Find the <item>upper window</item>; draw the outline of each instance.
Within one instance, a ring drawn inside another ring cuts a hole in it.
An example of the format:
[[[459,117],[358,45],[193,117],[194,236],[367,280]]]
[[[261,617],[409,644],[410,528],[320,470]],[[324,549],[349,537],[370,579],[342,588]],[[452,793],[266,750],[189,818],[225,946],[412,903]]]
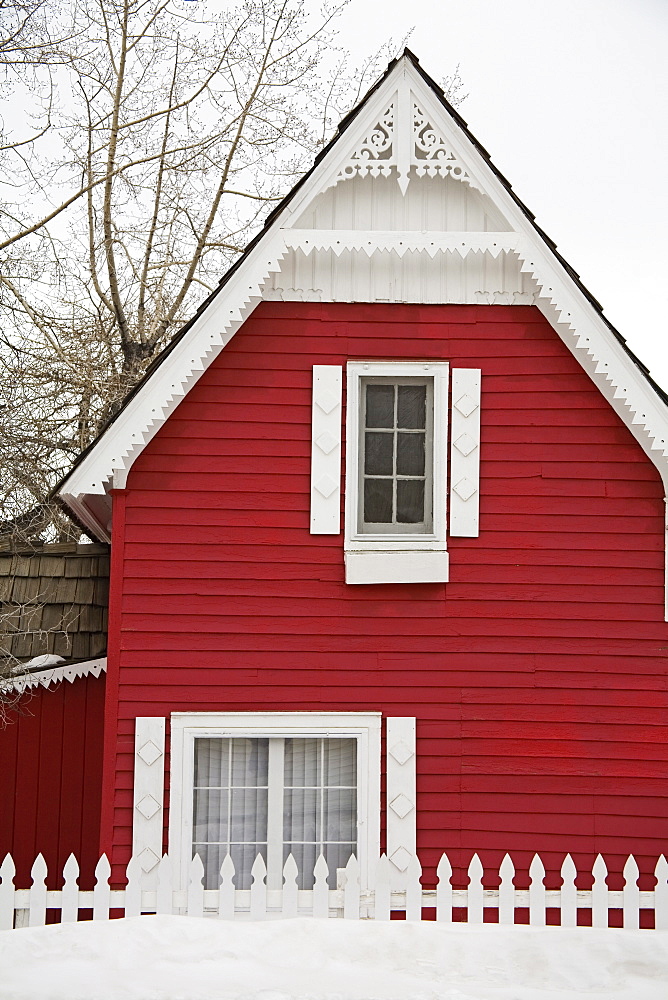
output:
[[[284,862],[291,853],[297,864],[300,889],[312,889],[315,862],[322,853],[329,867],[329,885],[336,886],[336,869],[344,867],[353,853],[359,858],[363,872],[378,850],[380,737],[380,719],[377,715],[300,713],[187,715],[177,714],[172,717],[172,773],[170,821],[170,847],[180,858],[184,877],[189,860],[198,853],[204,865],[206,890],[219,888],[221,864],[229,853],[235,866],[237,889],[251,888],[251,868],[259,854],[266,862],[268,888],[281,888]]]
[[[351,583],[441,581],[447,579],[446,524],[446,460],[448,365],[444,362],[351,362],[348,366],[347,400],[346,521],[346,580]]]
[[[433,523],[433,380],[376,378],[370,377],[361,379],[361,406],[363,419],[360,423],[360,439],[358,532],[363,533],[430,533]]]

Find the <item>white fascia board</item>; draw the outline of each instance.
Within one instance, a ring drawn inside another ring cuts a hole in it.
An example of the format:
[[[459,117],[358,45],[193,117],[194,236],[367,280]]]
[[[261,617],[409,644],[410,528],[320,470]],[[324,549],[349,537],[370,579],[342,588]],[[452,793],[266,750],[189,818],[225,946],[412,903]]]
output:
[[[475,246],[476,234],[459,234],[468,249],[451,247],[445,238],[441,247],[432,246],[440,240],[427,233],[421,248],[424,252],[490,250],[488,236],[503,238],[505,252],[517,252],[523,272],[531,275],[539,288],[539,307],[569,349],[615,409],[668,484],[668,410],[633,363],[592,304],[547,245],[480,152],[446,110],[406,56],[400,60],[377,91],[285,207],[227,283],[151,377],[137,393],[62,486],[60,496],[74,509],[84,495],[105,494],[115,473],[115,485],[122,488],[133,461],[214,358],[222,350],[261,298],[263,285],[272,272],[280,270],[280,262],[289,251],[286,242],[299,243],[305,236],[288,232],[309,201],[332,184],[351,150],[365,135],[401,88],[409,87],[475,181],[501,211],[515,232],[499,234],[478,234],[479,248]],[[403,234],[381,234],[390,242],[400,244]],[[88,510],[94,532],[104,538],[99,524]],[[357,244],[361,237],[357,234],[340,234]],[[333,234],[318,234],[318,239],[331,241]],[[373,252],[383,248],[379,239]],[[78,515],[85,521],[86,509]]]
[[[72,682],[79,677],[91,675],[97,677],[107,670],[107,657],[94,659],[75,663],[65,663],[59,666],[47,667],[41,670],[20,674],[12,678],[0,682],[0,690],[7,693],[11,692],[20,693],[40,686],[47,688],[64,680]]]
[[[106,430],[85,458],[63,483],[60,492],[62,499],[74,508],[78,497],[107,492],[115,475],[115,487],[124,488],[127,474],[134,460],[242,324],[260,300],[263,284],[272,272],[280,269],[280,261],[287,252],[278,219],[220,292],[195,320],[185,335]]]
[[[537,231],[500,179],[473,144],[450,117],[431,90],[419,79],[410,85],[418,89],[425,104],[424,111],[435,119],[447,134],[447,140],[482,189],[507,219],[515,233],[521,236],[517,246],[522,271],[532,276],[539,289],[539,307],[562,340],[622,419],[662,476],[664,483],[668,482],[668,410],[619,342],[596,309]],[[417,79],[417,73],[411,65],[408,69]],[[497,234],[507,239],[512,234]]]

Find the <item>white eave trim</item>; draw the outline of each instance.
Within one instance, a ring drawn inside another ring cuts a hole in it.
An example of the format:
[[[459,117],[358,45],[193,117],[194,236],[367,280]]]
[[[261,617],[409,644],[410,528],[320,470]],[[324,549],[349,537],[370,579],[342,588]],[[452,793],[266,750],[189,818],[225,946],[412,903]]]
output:
[[[72,663],[68,663],[35,671],[18,674],[14,677],[3,680],[0,684],[0,689],[6,693],[20,693],[40,686],[48,688],[65,680],[72,682],[78,678],[91,675],[98,677],[107,670],[107,657]]]
[[[357,122],[340,137],[341,156],[333,146],[216,296],[67,479],[59,496],[98,537],[108,539],[108,529],[83,498],[107,493],[111,485],[122,489],[131,464],[262,298],[264,284],[294,247],[305,251],[354,249],[375,254],[390,249],[400,255],[409,250],[434,255],[438,253],[517,253],[523,272],[532,277],[538,288],[538,306],[656,466],[668,487],[668,410],[563,265],[545,243],[484,158],[448,114],[408,59],[403,57],[368,103]],[[409,78],[411,88],[420,95],[424,112],[442,123],[453,150],[509,222],[513,231],[498,233],[402,233],[309,231],[290,229],[290,220],[297,220],[307,201],[328,187],[353,143],[361,136],[405,76]]]

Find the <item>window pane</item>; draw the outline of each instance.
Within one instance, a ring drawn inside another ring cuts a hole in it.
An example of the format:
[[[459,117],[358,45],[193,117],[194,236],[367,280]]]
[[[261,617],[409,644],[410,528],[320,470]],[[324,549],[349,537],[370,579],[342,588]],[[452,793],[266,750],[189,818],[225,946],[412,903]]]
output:
[[[426,425],[426,386],[400,385],[398,389],[397,424],[398,428],[409,428],[424,429]]]
[[[252,880],[251,875],[251,869],[256,859],[258,854],[261,854],[266,864],[267,852],[265,843],[232,845],[230,851],[236,874],[234,880],[236,888],[241,889],[250,889]]]
[[[397,435],[397,475],[424,476],[425,472],[425,437],[423,433],[399,433]]]
[[[266,786],[268,778],[268,739],[234,738],[229,740],[232,754],[232,786]]]
[[[357,818],[356,803],[356,789],[326,789],[324,793],[323,811],[324,827],[324,840],[329,841],[353,841],[356,837]]]
[[[420,523],[425,520],[424,507],[425,486],[424,481],[416,480],[403,480],[397,482],[397,523]]]
[[[365,434],[365,453],[364,470],[366,474],[383,475],[391,476],[393,472],[393,452],[394,436],[393,432],[367,432]]]
[[[298,871],[298,885],[299,889],[312,889],[314,884],[314,868],[318,857],[321,852],[320,848],[315,844],[292,843],[286,842],[284,846],[283,860],[284,864],[289,854],[292,854],[297,865]]]
[[[345,868],[352,854],[356,854],[357,850],[357,846],[356,842],[344,844],[326,844],[324,854],[329,870],[328,883],[331,888],[336,888],[336,872],[337,868]]]
[[[391,428],[394,424],[394,385],[379,385],[367,384],[366,389],[366,427],[374,428],[383,427]]]
[[[222,839],[227,840],[229,795],[229,791],[216,789],[195,790],[193,824],[193,840],[200,842],[205,842],[211,840],[218,841]]]
[[[193,848],[193,856],[198,853],[204,866],[204,887],[207,889],[217,889],[220,884],[220,869],[228,851],[227,845],[194,843]]]
[[[323,785],[328,786],[339,786],[356,787],[357,781],[357,740],[352,738],[324,740],[324,766]]]
[[[195,786],[228,787],[229,740],[220,739],[205,739],[197,738],[195,742]]]
[[[319,781],[319,762],[318,747],[321,741],[317,739],[286,739],[284,753],[285,787],[295,787],[315,786]]]
[[[266,838],[267,822],[268,796],[267,789],[232,789],[231,796],[230,822],[229,839],[238,843],[250,843]]]
[[[316,789],[292,789],[286,788],[284,794],[284,814],[283,833],[284,841],[314,841],[322,836],[320,830],[321,821],[319,804],[321,797],[320,791]]]
[[[392,508],[393,480],[364,479],[364,521],[368,523],[392,523]]]

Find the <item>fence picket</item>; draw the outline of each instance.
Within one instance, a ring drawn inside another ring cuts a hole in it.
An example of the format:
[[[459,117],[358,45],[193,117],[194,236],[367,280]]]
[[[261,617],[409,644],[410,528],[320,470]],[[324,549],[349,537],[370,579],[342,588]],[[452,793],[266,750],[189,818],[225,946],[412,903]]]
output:
[[[33,864],[31,871],[32,884],[29,897],[29,916],[28,927],[45,926],[46,918],[46,879],[48,871],[44,857],[39,853]]]
[[[192,859],[189,868],[189,876],[187,894],[187,915],[201,917],[204,915],[204,889],[203,885],[204,869],[200,856],[197,852]]]
[[[286,917],[296,917],[298,914],[298,869],[297,864],[291,852],[287,858],[283,870],[283,883],[282,914]]]
[[[544,883],[545,873],[545,868],[538,854],[534,854],[529,870],[530,879],[529,894],[529,922],[531,926],[546,926],[546,892]]]
[[[250,892],[250,911],[251,919],[256,920],[265,920],[267,908],[266,865],[262,856],[258,854],[251,869],[252,882]]]
[[[234,884],[235,868],[230,854],[228,853],[223,860],[220,871],[220,882],[218,896],[218,917],[224,919],[233,919],[235,910],[235,888]]]
[[[316,862],[314,869],[313,907],[312,916],[320,919],[329,917],[329,890],[328,881],[329,869],[324,856],[320,854]]]
[[[66,862],[63,869],[64,882],[61,895],[61,923],[74,922],[78,921],[79,897],[79,889],[78,885],[79,869],[78,863],[73,853],[71,853]]]
[[[378,921],[390,921],[391,896],[390,881],[390,862],[385,854],[381,854],[381,856],[376,867],[374,886],[374,905],[373,918]]]
[[[405,919],[408,921],[420,921],[422,917],[422,890],[421,881],[422,867],[416,855],[413,855],[406,869],[406,914]]]
[[[14,907],[15,889],[14,885],[15,869],[15,865],[9,852],[5,857],[0,868],[0,930],[12,929],[14,926]]]
[[[499,889],[498,918],[499,924],[508,925],[513,925],[515,920],[515,888],[514,883],[515,867],[510,855],[506,853],[499,867],[500,884]]]
[[[173,912],[173,872],[171,859],[166,853],[159,862],[157,876],[156,909],[157,914],[171,915]]]
[[[125,916],[137,916],[141,914],[142,908],[142,868],[139,856],[133,856],[127,866],[126,871],[127,884],[125,891]]]
[[[473,924],[483,924],[483,886],[482,881],[484,870],[480,859],[477,853],[474,854],[468,867],[469,883],[467,894],[467,922]]]
[[[95,868],[95,876],[96,880],[93,891],[93,919],[96,920],[100,919],[109,920],[110,894],[109,880],[111,873],[111,868],[106,854],[102,854]]]
[[[657,879],[657,883],[654,890],[655,929],[659,929],[664,930],[668,929],[668,862],[663,854],[659,857],[655,870],[655,875]]]
[[[606,865],[600,853],[594,863],[592,870],[594,877],[594,883],[591,891],[592,901],[592,926],[600,928],[604,927],[608,927],[608,912],[609,904],[608,889],[606,881],[607,871]]]
[[[577,872],[575,864],[570,854],[567,854],[561,866],[562,885],[560,891],[560,926],[572,928],[577,927],[577,893],[576,880]]]
[[[630,854],[624,866],[623,873],[625,882],[623,892],[623,924],[624,928],[638,929],[640,925],[639,921],[640,913],[640,891],[638,885],[639,870],[634,856]]]
[[[451,881],[452,871],[452,867],[447,854],[443,853],[439,861],[437,868],[437,873],[438,881],[436,891],[436,915],[437,921],[451,923],[452,921],[452,902],[453,898]]]
[[[345,869],[344,880],[344,919],[359,919],[360,915],[360,882],[359,865],[354,853],[350,857]]]

